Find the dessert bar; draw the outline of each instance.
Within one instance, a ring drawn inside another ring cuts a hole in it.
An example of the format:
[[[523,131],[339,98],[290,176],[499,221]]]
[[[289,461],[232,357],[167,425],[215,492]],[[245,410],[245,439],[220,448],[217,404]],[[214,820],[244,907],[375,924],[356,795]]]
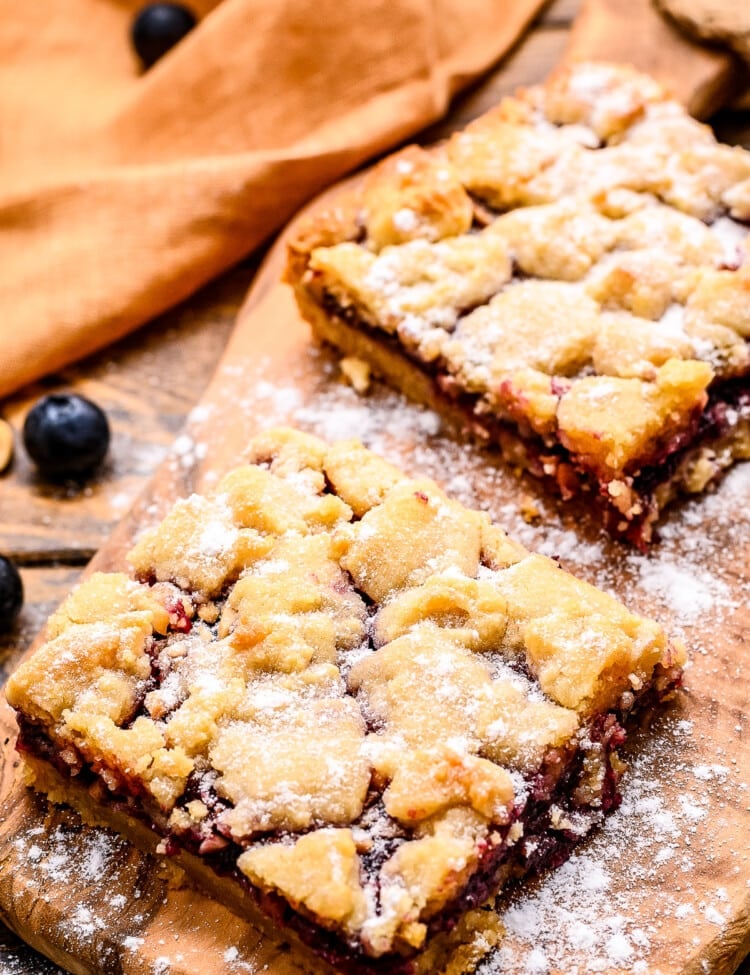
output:
[[[458,951],[462,968],[470,968],[501,933],[488,901],[507,882],[558,864],[619,801],[623,723],[635,710],[645,714],[679,686],[685,650],[669,642],[662,627],[512,541],[488,516],[456,503],[428,478],[410,478],[354,441],[332,445],[292,429],[264,432],[251,443],[248,463],[225,476],[213,494],[179,500],[159,525],[143,533],[128,557],[132,571],[90,574],[49,620],[44,642],[9,679],[6,698],[17,711],[20,749],[33,785],[140,842],[149,837],[215,897],[256,923],[267,923],[339,970],[360,975],[438,973]]]
[[[399,389],[451,417],[481,440],[498,446],[511,464],[546,480],[564,499],[586,493],[610,532],[646,549],[662,510],[678,495],[705,491],[734,460],[750,458],[750,266],[746,224],[750,219],[750,151],[718,144],[710,129],[694,120],[651,79],[626,67],[582,63],[555,74],[547,84],[519,92],[432,150],[411,146],[380,163],[357,188],[302,222],[291,242],[287,277],[316,336],[361,359]]]

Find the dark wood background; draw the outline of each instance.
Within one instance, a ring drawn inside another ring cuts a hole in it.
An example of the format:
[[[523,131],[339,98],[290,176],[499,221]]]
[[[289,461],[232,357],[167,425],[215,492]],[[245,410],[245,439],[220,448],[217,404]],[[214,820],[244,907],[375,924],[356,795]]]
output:
[[[51,612],[77,580],[85,564],[98,549],[160,463],[207,384],[228,340],[239,308],[254,277],[261,255],[255,255],[172,311],[106,351],[28,388],[2,405],[1,413],[15,429],[16,449],[13,464],[0,481],[0,553],[11,557],[20,566],[25,590],[25,605],[14,631],[0,637],[0,678],[4,679]],[[20,444],[20,431],[26,411],[42,393],[71,388],[95,400],[108,413],[114,434],[110,454],[102,473],[85,486],[51,486],[35,476]],[[519,85],[539,82],[561,59],[579,0],[557,0],[549,5],[528,34],[495,72],[456,103],[447,119],[424,135],[425,142],[472,119]],[[47,975],[61,971],[31,950],[0,925],[0,975]],[[721,140],[750,146],[750,110],[725,109],[711,120]],[[742,975],[750,975],[750,960],[741,967]]]

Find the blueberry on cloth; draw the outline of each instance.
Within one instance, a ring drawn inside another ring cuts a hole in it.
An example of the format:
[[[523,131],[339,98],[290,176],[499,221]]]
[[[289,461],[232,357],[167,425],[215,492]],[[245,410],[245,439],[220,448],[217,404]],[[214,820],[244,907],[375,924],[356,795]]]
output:
[[[196,18],[190,9],[179,3],[162,2],[145,5],[136,16],[131,27],[131,40],[136,53],[145,68],[149,68],[188,34],[196,24]]]
[[[95,403],[77,394],[52,394],[44,397],[35,404],[26,416],[23,429],[23,440],[26,450],[42,474],[51,477],[77,477],[91,473],[100,465],[107,453],[110,440],[110,430],[106,415]]]
[[[0,556],[0,632],[7,632],[11,627],[21,608],[23,601],[23,587],[20,575],[14,564],[4,556]]]

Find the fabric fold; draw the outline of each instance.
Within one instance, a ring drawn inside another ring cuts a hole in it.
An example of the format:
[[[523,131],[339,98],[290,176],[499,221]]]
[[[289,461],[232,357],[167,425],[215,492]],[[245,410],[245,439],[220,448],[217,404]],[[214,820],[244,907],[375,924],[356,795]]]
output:
[[[231,0],[191,4],[203,18],[194,31],[149,72],[141,74],[129,49],[129,25],[140,4],[129,0],[38,0],[32,5],[0,0],[0,115],[6,120],[0,139],[0,327],[5,353],[0,362],[0,397],[111,342],[181,300],[254,249],[288,219],[300,205],[331,182],[440,117],[452,96],[508,50],[541,6],[542,0]]]

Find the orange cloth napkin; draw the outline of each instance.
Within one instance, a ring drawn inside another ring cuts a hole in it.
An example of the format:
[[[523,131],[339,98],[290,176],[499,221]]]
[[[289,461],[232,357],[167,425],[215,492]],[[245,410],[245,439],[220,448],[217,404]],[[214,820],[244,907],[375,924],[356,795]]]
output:
[[[140,72],[129,42],[130,22],[143,0],[0,0],[0,396],[103,346],[176,303],[255,248],[313,194],[366,159],[409,136],[444,113],[452,95],[506,52],[541,5],[537,0],[187,0],[200,19],[198,27],[147,73]]]

